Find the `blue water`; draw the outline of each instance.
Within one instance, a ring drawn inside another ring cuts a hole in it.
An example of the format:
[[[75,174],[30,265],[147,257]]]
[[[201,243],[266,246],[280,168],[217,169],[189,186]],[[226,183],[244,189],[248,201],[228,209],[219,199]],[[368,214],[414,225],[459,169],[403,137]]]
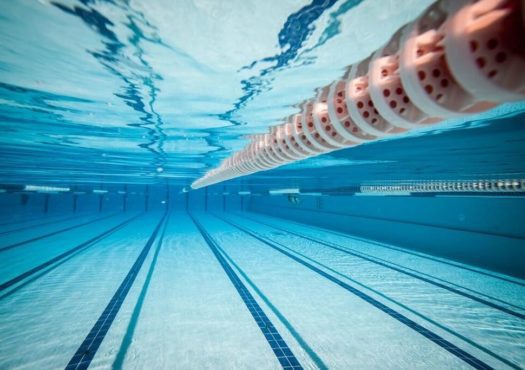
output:
[[[384,43],[396,29],[414,18],[433,1],[339,0],[242,1],[22,0],[2,2],[0,17],[0,341],[0,369],[390,369],[525,369],[525,127],[525,102],[507,103],[487,112],[313,158],[194,191],[188,185],[245,145],[249,135],[263,132],[299,110],[298,103],[315,95],[315,89],[343,75],[347,66],[364,58]]]

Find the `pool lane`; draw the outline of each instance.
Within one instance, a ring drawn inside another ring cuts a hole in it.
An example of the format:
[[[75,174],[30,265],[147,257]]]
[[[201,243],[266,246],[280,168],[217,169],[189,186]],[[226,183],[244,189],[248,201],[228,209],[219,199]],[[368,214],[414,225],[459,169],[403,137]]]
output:
[[[284,370],[303,369],[295,356],[271,321],[256,301],[250,292],[239,278],[221,252],[220,248],[215,241],[195,218],[190,215],[203,237],[239,294],[256,323],[266,339]]]
[[[58,214],[46,216],[41,216],[32,220],[18,223],[14,225],[6,226],[0,228],[0,245],[21,241],[20,236],[12,236],[7,239],[8,235],[20,231],[25,231],[21,235],[29,236],[33,237],[39,235],[40,230],[32,230],[33,228],[37,229],[41,224],[45,224],[49,222],[56,223],[62,222],[66,225],[68,221],[75,221],[86,219],[89,217],[99,216],[101,214],[91,213],[74,214],[68,213],[66,214]],[[56,226],[60,228],[60,225]]]
[[[42,220],[47,218],[63,216],[63,213],[56,213],[50,214],[40,213],[35,216],[31,213],[26,213],[24,214],[20,214],[12,216],[13,215],[4,215],[0,223],[0,228],[7,226],[20,224],[35,221]]]
[[[35,228],[46,226],[55,223],[66,221],[75,218],[79,219],[82,215],[69,214],[66,216],[62,215],[55,215],[55,217],[50,216],[48,217],[42,217],[38,219],[13,226],[0,228],[0,237],[9,234],[17,232],[26,231]]]
[[[175,211],[170,217],[163,243],[156,258],[154,253],[145,261],[143,275],[138,276],[130,295],[92,363],[94,367],[118,369],[202,369],[207,368],[238,369],[281,369],[280,364],[225,272],[187,214]],[[118,358],[118,353],[125,353],[124,358]],[[138,304],[141,312],[136,310]],[[143,291],[145,285],[148,291]]]
[[[519,369],[525,360],[520,343],[525,343],[525,324],[524,320],[492,306],[430,283],[417,277],[393,269],[384,264],[379,264],[311,241],[298,238],[292,234],[279,232],[267,226],[248,221],[246,217],[237,217],[234,222],[239,222],[248,230],[255,232],[273,242],[279,243],[323,266],[327,266],[344,277],[350,278],[365,288],[382,295],[393,303],[409,310],[425,320],[439,326],[456,336],[455,341],[461,346],[457,339],[462,339],[484,352],[485,356],[477,355],[488,361],[487,354],[504,364],[494,363],[499,366],[504,365]]]
[[[110,235],[119,229],[123,227],[138,217],[140,215],[135,215],[105,230],[101,233],[87,240],[82,241],[81,243],[73,247],[58,255],[51,258],[11,279],[0,284],[0,292],[2,292],[0,299],[4,298],[8,295],[14,294],[19,289],[40,277],[46,269],[55,267],[59,264],[64,262],[78,252],[85,248],[95,245],[97,242]],[[3,293],[3,291],[13,287],[8,293]],[[39,274],[39,277],[34,275]]]
[[[479,368],[489,368],[482,363],[440,338],[381,304],[365,296],[347,284],[334,281],[333,277],[321,273],[302,261],[300,262],[224,222],[203,214],[199,219],[224,250],[282,313],[301,336],[326,364],[328,368],[378,368],[386,366],[390,368],[470,368],[469,364],[448,352],[452,349]],[[286,331],[277,319],[272,318],[285,337]],[[442,345],[437,345],[424,335],[431,336]]]
[[[314,364],[315,368],[323,370],[328,368],[321,358],[319,356],[304,339],[298,331],[282,313],[268,298],[240,267],[217,243],[216,247],[219,252],[242,278],[246,283],[254,292],[261,301],[264,302],[269,309],[290,333],[297,342],[297,343]]]
[[[391,270],[435,286],[435,287],[447,290],[450,292],[464,297],[500,311],[504,313],[518,318],[522,320],[525,319],[525,314],[523,308],[508,303],[493,297],[487,296],[478,292],[471,291],[451,282],[444,281],[423,272],[402,266],[393,262],[364,253],[347,245],[342,245],[326,241],[318,237],[314,237],[306,235],[258,220],[249,219],[247,220],[255,222],[255,225],[262,225],[269,228],[284,232],[286,237],[298,237],[301,242],[307,241],[322,245],[329,248]],[[283,234],[272,234],[265,237],[272,237],[280,238]]]
[[[2,284],[47,261],[67,251],[85,241],[98,235],[104,230],[121,222],[133,215],[138,213],[121,213],[100,219],[96,219],[85,225],[56,235],[29,243],[23,246],[5,251],[0,253],[0,283]]]
[[[151,213],[140,217],[95,245],[82,251],[66,262],[18,292],[0,301],[0,353],[8,353],[10,356],[0,356],[0,368],[57,369],[65,367],[94,324],[137,258],[159,220],[160,214]],[[101,227],[110,228],[110,223],[108,219]]]
[[[517,353],[509,357],[519,365],[524,341],[516,324],[498,318],[496,324],[483,320],[495,318],[492,313],[479,317],[479,307],[462,302],[459,309],[452,309],[459,295],[418,278],[300,236],[309,235],[368,255],[415,271],[424,267],[429,274],[453,281],[452,266],[444,264],[450,271],[443,273],[436,262],[419,263],[416,257],[360,241],[349,243],[348,237],[325,235],[308,226],[292,226],[296,236],[271,227],[270,222],[289,227],[285,220],[264,218],[265,225],[238,215],[220,215],[239,225],[243,231],[209,214],[194,215],[202,227],[201,233],[186,213],[172,213],[162,229],[158,229],[162,214],[151,212],[125,224],[132,214],[121,214],[66,233],[68,247],[59,243],[46,244],[45,239],[4,253],[29,261],[29,266],[39,266],[37,261],[47,261],[111,230],[108,234],[66,256],[21,290],[0,300],[0,352],[10,356],[0,356],[0,368],[64,368],[86,341],[95,338],[99,350],[82,352],[92,358],[90,368],[111,368],[115,370],[131,368],[239,368],[280,369],[279,355],[261,332],[263,320],[256,321],[247,307],[263,312],[283,341],[290,351],[305,368],[470,368],[467,363],[451,354],[450,349],[477,368],[508,367],[442,329],[444,325],[457,328],[465,319],[473,328],[464,335],[470,336],[483,326],[491,349],[506,356],[511,345]],[[414,308],[439,320],[436,324],[415,313]],[[213,248],[207,245],[201,234],[209,235]],[[503,331],[510,334],[493,341]],[[47,240],[61,241],[59,234]],[[468,281],[458,272],[459,281]]]
[[[29,230],[11,235],[3,236],[1,240],[0,249],[0,253],[44,239],[72,230],[85,226],[98,221],[106,219],[115,215],[117,213],[112,213],[110,214],[106,214],[102,216],[98,215],[94,216],[89,216],[84,220],[79,221],[78,219],[74,218],[69,222],[65,222],[64,225],[60,225],[56,227],[50,228],[52,230],[46,229],[45,231],[31,228]]]
[[[159,233],[165,222],[168,213],[166,211],[162,216],[128,273],[96,322],[67,365],[65,370],[76,370],[87,369],[90,365],[107,333],[110,329],[112,324],[138,275],[149,252]],[[158,243],[162,243],[163,232]]]
[[[503,302],[523,313],[525,309],[525,280],[486,270],[457,262],[379,242],[365,239],[342,233],[292,221],[254,213],[245,213],[240,216],[264,222],[297,232],[304,236],[322,239],[323,241],[343,246],[355,246],[360,252],[395,263],[405,268],[423,272],[444,283],[449,283],[459,289],[463,289],[468,292],[489,298],[494,298],[498,302]]]

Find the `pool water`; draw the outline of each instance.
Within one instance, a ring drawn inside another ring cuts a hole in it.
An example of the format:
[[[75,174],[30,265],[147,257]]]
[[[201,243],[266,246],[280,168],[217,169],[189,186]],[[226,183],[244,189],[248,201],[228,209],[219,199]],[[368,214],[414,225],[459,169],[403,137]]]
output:
[[[71,369],[89,358],[92,368],[280,368],[284,362],[305,368],[467,368],[483,364],[497,368],[516,368],[523,363],[524,280],[398,247],[274,217],[236,212],[187,212],[173,209],[165,211],[88,214],[68,218],[49,216],[37,221],[19,221],[25,231],[16,231],[13,225],[2,227],[2,261],[1,330],[2,368],[64,368],[68,363]],[[74,357],[88,340],[93,356]],[[264,331],[271,325],[273,334]],[[56,234],[41,238],[46,232]],[[39,226],[44,221],[53,225]]]
[[[440,125],[338,151],[194,191],[189,185],[246,144],[248,136],[261,133],[299,110],[297,103],[314,96],[316,88],[342,76],[346,67],[380,47],[399,27],[413,19],[433,1],[354,0],[216,1],[19,0],[3,2],[0,17],[0,231],[0,369],[512,369],[525,369],[525,125],[525,102],[506,103],[482,114],[450,120]]]

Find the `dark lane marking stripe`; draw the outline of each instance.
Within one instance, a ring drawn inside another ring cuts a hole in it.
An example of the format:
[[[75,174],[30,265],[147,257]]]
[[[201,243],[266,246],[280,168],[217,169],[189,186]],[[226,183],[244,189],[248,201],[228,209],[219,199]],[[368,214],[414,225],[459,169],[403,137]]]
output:
[[[225,222],[258,240],[272,248],[306,267],[360,298],[372,305],[386,314],[414,330],[444,349],[470,365],[477,369],[492,369],[492,367],[443,338],[400,313],[394,310],[363,292],[336,278],[309,263],[304,261],[273,243],[268,241],[252,232],[241,227],[227,220],[220,218]]]
[[[361,241],[376,245],[383,248],[393,250],[421,258],[448,265],[490,277],[496,279],[522,286],[525,286],[525,282],[521,278],[520,281],[508,277],[496,275],[487,271],[485,271],[467,266],[463,264],[453,262],[445,259],[419,252],[409,250],[409,249],[397,247],[375,240],[369,239],[347,234],[339,231],[316,226],[309,225],[289,219],[284,219],[286,222],[298,225],[302,227],[306,227],[319,230],[326,233],[332,233],[348,239]],[[272,217],[265,214],[261,214],[268,218]],[[241,213],[239,217],[244,217]]]
[[[138,257],[112,298],[99,318],[67,365],[65,370],[80,369],[87,369],[94,357],[101,343],[105,337],[136,278],[150,249],[154,242],[161,227],[167,216],[167,212],[165,212]]]
[[[295,254],[301,257],[305,260],[312,262],[314,265],[319,266],[335,275],[339,276],[352,282],[358,286],[374,293],[391,303],[404,309],[412,314],[450,334],[498,360],[512,368],[518,370],[522,370],[522,368],[509,360],[501,356],[487,348],[475,342],[461,334],[421,313],[381,292],[354,279],[348,275],[342,273],[306,255],[269,238],[266,239]]]
[[[279,319],[301,346],[320,370],[329,369],[326,365],[313,349],[309,345],[286,318],[279,310],[251,280],[247,275],[233,260],[221,247],[217,245],[218,249],[226,259],[238,272],[270,309]]]
[[[38,272],[58,262],[72,254],[83,248],[91,245],[110,235],[111,234],[140,216],[137,215],[119,224],[104,232],[57,256],[31,269],[12,279],[0,284],[0,292],[16,284]],[[2,296],[0,299],[4,297]]]
[[[0,296],[0,300],[17,293],[22,289],[40,278],[50,273],[72,259],[86,251],[91,247],[96,245],[97,243],[90,245],[75,251],[64,258],[48,267],[35,274],[31,275],[28,279],[26,279],[15,287],[7,291],[7,292]],[[114,230],[115,233],[118,230]],[[108,234],[108,236],[112,234]]]
[[[20,246],[36,241],[49,237],[65,232],[84,226],[90,224],[115,216],[117,214],[112,214],[99,218],[98,218],[85,222],[52,232],[36,237],[23,241],[19,242],[0,248],[0,252],[12,249],[16,247]]]
[[[267,341],[277,358],[283,369],[303,369],[295,356],[270,320],[234,271],[218,250],[218,244],[196,219],[190,214],[191,218],[204,239],[227,275],[245,304],[260,330],[261,330]]]
[[[35,217],[28,218],[24,219],[12,220],[6,222],[0,223],[0,227],[9,225],[18,224],[29,222],[49,217],[54,217],[58,216],[56,214],[52,215],[46,215],[42,214]]]
[[[63,222],[76,218],[78,218],[78,215],[73,215],[75,216],[62,217],[58,219],[50,220],[37,224],[30,225],[0,232],[0,235],[4,235],[20,231],[28,230],[34,228],[36,228],[55,223]]]
[[[163,244],[165,234],[169,221],[169,215],[164,224],[159,240],[158,240],[154,255],[144,283],[135,306],[125,334],[123,338],[122,342],[112,366],[112,369],[117,370],[121,370],[129,348],[132,342],[135,331],[149,287],[160,251]]]
[[[359,252],[347,247],[342,247],[334,243],[328,242],[315,238],[307,236],[276,226],[270,225],[261,221],[252,221],[270,227],[271,227],[299,237],[328,247],[367,261],[403,274],[433,285],[472,300],[521,319],[525,319],[525,315],[494,303],[461,291],[412,272],[406,270],[407,268],[399,266],[392,262],[387,261],[375,256],[369,255],[363,252]]]

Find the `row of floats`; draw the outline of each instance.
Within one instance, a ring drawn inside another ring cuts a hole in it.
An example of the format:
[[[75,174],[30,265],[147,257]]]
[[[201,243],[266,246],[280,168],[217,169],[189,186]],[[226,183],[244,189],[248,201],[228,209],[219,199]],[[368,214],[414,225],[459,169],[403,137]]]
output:
[[[302,104],[301,112],[288,117],[284,123],[271,128],[269,133],[253,136],[246,147],[223,161],[219,167],[210,171],[191,185],[193,189],[199,188],[234,178],[274,168],[295,161],[372,141],[388,136],[401,134],[409,130],[436,124],[444,120],[482,112],[505,102],[523,100],[525,95],[525,0],[441,0],[428,7],[419,18],[398,30],[386,44],[363,61],[349,66],[344,78],[319,89],[315,98]]]

